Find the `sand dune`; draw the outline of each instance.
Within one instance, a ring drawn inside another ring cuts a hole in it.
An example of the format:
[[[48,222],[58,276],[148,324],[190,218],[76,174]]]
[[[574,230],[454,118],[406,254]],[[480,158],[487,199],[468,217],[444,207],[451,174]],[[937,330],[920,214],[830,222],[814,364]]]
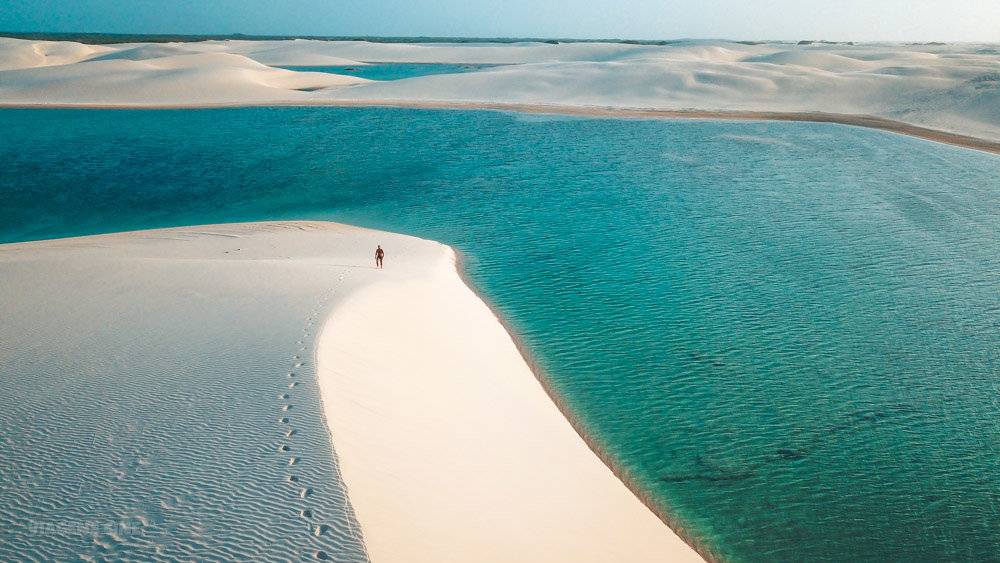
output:
[[[648,510],[585,445],[546,394],[491,311],[460,281],[449,247],[417,238],[335,224],[293,221],[190,227],[0,245],[0,301],[6,316],[0,327],[0,353],[14,410],[0,420],[12,429],[4,449],[17,455],[17,465],[46,477],[35,488],[17,485],[0,510],[7,521],[22,523],[49,518],[94,518],[92,498],[68,493],[48,468],[74,467],[68,478],[100,483],[102,512],[132,514],[145,533],[89,537],[40,537],[16,526],[0,553],[40,554],[39,559],[83,557],[195,559],[299,559],[324,550],[342,560],[362,549],[376,561],[696,561],[700,558]],[[115,433],[91,447],[96,457],[81,465],[77,436],[105,436],[107,430],[146,423],[142,434]],[[329,450],[315,442],[332,440],[347,492],[334,479]],[[197,501],[167,497],[165,509],[157,509],[166,491],[189,491],[196,480]],[[68,422],[73,428],[46,436],[44,448],[33,442],[32,428],[63,428]],[[379,242],[388,250],[386,269],[374,270],[371,253]],[[152,544],[166,525],[173,526],[164,545]]]
[[[660,51],[658,47],[617,44],[583,43],[554,44],[531,42],[498,44],[494,43],[464,43],[460,44],[438,43],[405,44],[401,43],[377,43],[362,41],[341,41],[337,42],[306,40],[289,41],[239,41],[215,42],[224,45],[227,52],[237,52],[265,63],[270,53],[277,50],[286,56],[283,64],[287,66],[306,65],[311,63],[299,62],[318,55],[338,57],[363,62],[506,64],[517,64],[537,62],[616,60]]]
[[[95,59],[56,68],[47,66],[5,71],[0,82],[0,97],[10,102],[31,104],[45,99],[48,103],[122,105],[194,105],[210,103],[252,103],[307,100],[311,91],[366,82],[360,78],[323,73],[296,72],[269,67],[239,55],[224,53],[199,53],[153,57],[158,48],[138,47],[118,53],[104,54]]]
[[[701,559],[675,536],[664,533],[664,525],[635,498],[592,453],[550,401],[507,334],[490,311],[456,275],[453,252],[440,246],[436,254],[416,269],[390,262],[382,281],[365,288],[337,306],[321,334],[318,353],[319,379],[323,390],[327,420],[341,456],[342,471],[374,561],[436,562],[584,562],[697,561]]]
[[[874,63],[839,54],[813,51],[797,50],[787,50],[762,55],[752,56],[741,59],[741,62],[750,63],[768,63],[778,65],[794,65],[809,68],[826,70],[833,72],[856,71],[873,71],[878,66]]]
[[[335,43],[319,41],[299,40],[290,41],[262,41],[226,42],[221,45],[226,52],[237,53],[264,64],[272,66],[333,66],[362,65],[366,63],[346,57],[342,49]]]
[[[86,45],[74,42],[36,41],[27,41],[0,37],[0,71],[47,66],[71,64],[87,59],[97,54],[114,51],[112,47]]]
[[[719,41],[689,41],[666,45],[637,45],[606,43],[404,44],[302,40],[280,41],[213,41],[186,43],[89,46],[79,44],[1,39],[0,50],[0,105],[93,105],[152,106],[233,105],[257,103],[329,103],[385,101],[528,104],[639,109],[762,112],[816,112],[873,116],[993,141],[1000,141],[1000,49],[992,45],[908,45],[896,44],[840,45],[747,44]],[[470,73],[426,76],[391,82],[367,82],[356,78],[286,72],[263,66],[355,65],[373,62],[428,63],[491,63],[509,65]]]
[[[135,61],[146,60],[170,57],[181,55],[188,55],[192,54],[192,50],[179,45],[171,44],[140,44],[133,47],[116,49],[99,56],[89,58],[88,61],[105,60],[131,60]]]
[[[1000,58],[969,54],[946,57],[930,54],[916,59],[904,51],[882,59],[877,47],[833,53],[816,49],[781,50],[765,54],[738,53],[736,48],[714,49],[698,46],[609,61],[546,62],[489,69],[475,73],[429,76],[404,81],[371,83],[346,90],[326,92],[324,96],[355,100],[378,99],[546,104],[679,110],[790,112],[820,112],[877,116],[992,140],[1000,140]]]

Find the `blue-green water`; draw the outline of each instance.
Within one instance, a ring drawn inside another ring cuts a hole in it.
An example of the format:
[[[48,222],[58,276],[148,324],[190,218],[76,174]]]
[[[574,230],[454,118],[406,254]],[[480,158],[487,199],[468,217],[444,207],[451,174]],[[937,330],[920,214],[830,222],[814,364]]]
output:
[[[610,120],[396,109],[252,108],[221,110],[149,111],[0,110],[0,240],[11,241],[161,226],[275,218],[330,219],[409,233],[450,243],[467,254],[471,277],[514,325],[579,419],[661,507],[718,558],[744,561],[893,560],[996,560],[1000,551],[1000,364],[1000,157],[868,130],[820,124]]]
[[[289,70],[313,72],[321,72],[355,76],[371,80],[382,81],[396,80],[421,76],[440,74],[449,74],[473,72],[498,65],[468,64],[414,63],[376,63],[363,65],[345,66],[291,66],[281,67]]]

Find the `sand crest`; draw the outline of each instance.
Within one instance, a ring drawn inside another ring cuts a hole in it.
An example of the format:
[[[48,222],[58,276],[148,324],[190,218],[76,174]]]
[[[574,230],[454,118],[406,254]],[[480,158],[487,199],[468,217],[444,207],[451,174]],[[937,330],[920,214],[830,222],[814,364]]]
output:
[[[321,333],[318,350],[318,375],[329,425],[340,455],[343,474],[374,561],[517,561],[578,562],[697,561],[701,558],[668,529],[604,466],[555,407],[492,312],[458,277],[451,249],[440,245],[432,258],[421,263],[402,263],[391,259],[377,281],[338,304]]]
[[[700,557],[638,500],[587,447],[550,399],[491,310],[460,280],[450,247],[418,238],[324,222],[285,221],[175,228],[0,245],[1,304],[6,315],[0,329],[0,352],[5,358],[18,428],[25,423],[17,409],[37,410],[30,420],[72,421],[72,431],[48,437],[44,448],[34,447],[19,431],[8,437],[22,467],[74,467],[73,476],[88,480],[115,479],[100,501],[104,510],[138,510],[140,525],[175,524],[187,516],[217,526],[209,539],[174,528],[166,555],[191,557],[224,544],[226,558],[286,559],[290,553],[361,551],[376,561],[697,561]],[[18,522],[44,518],[46,507],[56,502],[62,515],[91,510],[91,505],[48,484],[61,482],[51,476],[27,491],[7,517]],[[83,555],[128,558],[149,549],[143,535],[120,534],[96,543],[81,535]],[[197,499],[159,498],[163,488],[175,488],[181,470],[198,475]],[[81,466],[75,433],[88,437],[135,424],[143,433],[113,432],[92,445],[96,458]],[[38,535],[13,534],[8,547],[23,554],[42,549]],[[372,268],[376,243],[387,249],[385,270]],[[133,508],[158,503],[178,512],[165,515]],[[328,470],[330,450],[321,443],[333,444],[340,471]],[[229,532],[241,540],[231,544],[223,540]]]
[[[834,44],[744,43],[693,40],[660,45],[597,43],[415,44],[304,40],[246,41],[242,40],[160,44],[84,45],[80,43],[0,39],[0,106],[147,107],[189,107],[288,104],[438,104],[442,107],[502,105],[512,108],[540,106],[690,113],[752,114],[763,120],[779,115],[823,114],[850,117],[865,127],[874,119],[901,124],[896,129],[909,135],[906,126],[996,143],[1000,141],[1000,46],[983,44]],[[282,70],[276,66],[358,65],[368,63],[502,64],[475,72],[430,75],[392,81],[367,81],[351,76]]]

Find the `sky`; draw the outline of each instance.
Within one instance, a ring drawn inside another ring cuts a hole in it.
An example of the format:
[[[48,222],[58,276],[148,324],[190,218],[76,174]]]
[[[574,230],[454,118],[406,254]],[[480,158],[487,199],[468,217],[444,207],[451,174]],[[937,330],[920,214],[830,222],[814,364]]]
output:
[[[1000,42],[1000,0],[150,0],[0,0],[0,32],[64,32],[301,35],[598,38],[648,39],[719,38],[741,40],[924,41]]]

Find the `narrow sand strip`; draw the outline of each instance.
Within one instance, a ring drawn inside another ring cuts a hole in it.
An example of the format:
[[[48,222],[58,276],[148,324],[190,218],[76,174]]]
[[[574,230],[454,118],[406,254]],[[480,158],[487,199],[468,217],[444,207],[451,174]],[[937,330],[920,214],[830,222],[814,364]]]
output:
[[[336,307],[320,335],[317,350],[317,371],[327,419],[340,459],[342,473],[373,561],[441,562],[492,561],[584,562],[701,561],[700,557],[641,503],[589,449],[548,397],[497,318],[457,275],[452,249],[440,246],[433,259],[417,263],[399,259],[391,247],[381,279],[358,291]]]
[[[776,121],[830,123],[874,129],[960,147],[992,153],[1000,155],[1000,142],[983,138],[930,128],[876,116],[818,112],[791,112],[702,110],[696,109],[682,110],[553,104],[525,104],[521,103],[401,100],[374,99],[370,100],[345,100],[276,101],[233,103],[159,104],[44,103],[0,103],[0,108],[27,109],[200,109],[236,107],[380,107],[451,110],[485,110],[523,113],[630,119],[687,119],[733,121]]]

